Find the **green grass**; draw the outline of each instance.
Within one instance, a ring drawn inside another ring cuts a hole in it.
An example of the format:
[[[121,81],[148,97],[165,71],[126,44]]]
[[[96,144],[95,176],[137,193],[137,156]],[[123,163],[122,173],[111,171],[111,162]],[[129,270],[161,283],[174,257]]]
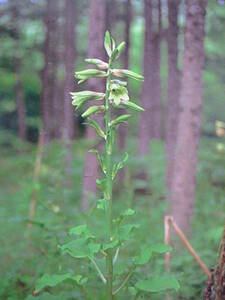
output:
[[[35,299],[84,299],[80,291],[73,287],[70,282],[55,288],[50,288],[36,297],[32,296],[36,280],[46,273],[63,273],[74,269],[79,274],[88,274],[90,290],[89,299],[101,299],[102,283],[96,280],[93,271],[93,267],[85,261],[81,262],[62,255],[58,246],[68,239],[68,229],[84,222],[80,207],[83,161],[84,150],[86,146],[84,141],[75,142],[73,146],[73,153],[72,172],[70,181],[64,167],[65,153],[59,143],[54,143],[48,146],[44,151],[38,190],[37,205],[35,220],[37,224],[33,225],[31,237],[28,237],[27,222],[30,198],[33,185],[33,168],[36,152],[35,146],[28,144],[24,145],[8,135],[3,138],[1,133],[0,138],[1,147],[0,152],[0,246],[0,299],[13,300],[24,299],[28,300]],[[125,187],[119,189],[118,181],[114,195],[115,207],[115,213],[132,204],[137,213],[134,218],[134,222],[141,224],[141,230],[135,235],[135,243],[140,244],[147,241],[153,243],[163,241],[163,215],[167,212],[166,191],[164,184],[165,166],[163,144],[159,142],[153,142],[151,154],[144,160],[133,155],[128,164]],[[223,224],[225,215],[224,211],[225,201],[225,156],[216,150],[217,139],[204,139],[201,144],[199,156],[196,202],[193,220],[191,243],[200,256],[209,268],[215,266],[220,236],[219,231]],[[172,273],[179,279],[181,286],[179,293],[172,295],[172,299],[201,299],[206,278],[185,249],[181,245],[178,249],[174,249],[172,256]],[[141,164],[148,166],[150,195],[134,195],[134,188],[142,184],[135,179],[135,172]],[[164,267],[163,256],[154,257],[149,266],[143,269],[143,274],[162,274]],[[121,251],[118,266],[115,271],[119,274],[124,265],[130,264],[127,259],[135,247],[130,246]],[[104,225],[99,221],[100,217],[99,213],[94,208],[92,224],[100,233]],[[164,294],[152,295],[151,299],[165,299]],[[129,140],[128,152],[132,152],[134,141]],[[125,293],[121,293],[120,299],[126,299]],[[135,274],[130,283],[135,282]],[[99,261],[100,265],[104,262]]]

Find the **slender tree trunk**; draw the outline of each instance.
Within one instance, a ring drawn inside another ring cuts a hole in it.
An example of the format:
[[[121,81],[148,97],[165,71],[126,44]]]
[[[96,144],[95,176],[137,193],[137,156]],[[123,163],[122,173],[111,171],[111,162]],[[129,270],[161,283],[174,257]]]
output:
[[[161,21],[161,0],[154,1],[155,15],[155,20],[153,24],[155,28],[155,32],[152,35],[152,54],[153,56],[151,69],[152,75],[151,98],[152,105],[151,110],[152,117],[150,121],[152,129],[152,137],[158,139],[162,139],[162,114],[161,91],[161,79],[160,74],[161,52],[161,26],[162,28]]]
[[[175,156],[175,149],[177,134],[178,112],[179,90],[179,81],[178,58],[178,35],[179,31],[178,24],[178,16],[179,0],[168,0],[168,19],[169,23],[168,32],[167,42],[168,46],[168,69],[167,92],[167,110],[166,133],[166,144],[167,166],[167,186],[170,193],[172,177],[173,179],[173,172]]]
[[[152,134],[150,126],[150,121],[149,121],[151,113],[151,99],[150,97],[151,93],[152,79],[151,72],[152,58],[153,60],[152,53],[152,0],[144,0],[144,14],[145,24],[144,45],[143,68],[144,77],[145,79],[142,88],[140,100],[141,104],[145,111],[141,113],[139,125],[138,138],[138,152],[140,156],[144,156],[148,154],[149,150],[149,144],[151,137],[152,139]]]
[[[147,155],[149,151],[149,143],[154,138],[161,138],[162,120],[161,90],[160,75],[160,54],[161,32],[161,1],[144,0],[145,31],[144,44],[144,54],[143,67],[145,80],[142,89],[140,101],[145,110],[141,115],[140,119],[138,137],[138,151],[140,156]],[[158,14],[153,16],[153,9]]]
[[[56,23],[54,42],[54,45],[59,45],[55,49],[55,62],[56,68],[55,81],[53,93],[54,127],[54,134],[55,138],[59,139],[63,137],[64,117],[64,80],[60,80],[58,76],[58,71],[64,64],[65,45],[64,41],[65,31],[64,21],[65,17],[65,2],[58,1],[57,6],[57,17],[58,19]]]
[[[75,39],[75,17],[76,13],[75,8],[75,0],[66,0],[65,10],[66,10],[65,38],[65,64],[66,74],[64,90],[64,129],[63,136],[66,141],[69,141],[74,138],[75,132],[75,121],[74,123],[75,118],[74,109],[72,106],[70,93],[74,88],[75,83],[74,82],[74,73],[75,51],[74,41]]]
[[[89,40],[89,44],[88,57],[93,58],[103,58],[105,55],[103,48],[102,42],[104,39],[105,24],[106,6],[105,0],[90,0],[89,3]],[[84,169],[83,184],[83,188],[82,207],[85,212],[89,207],[89,199],[95,196],[96,190],[96,180],[98,176],[98,163],[95,155],[90,153],[86,152],[85,157]],[[89,89],[95,91],[100,91],[104,90],[105,82],[93,78],[88,81]],[[89,142],[96,140],[96,135],[94,130],[88,126],[86,133],[86,138]]]
[[[186,0],[186,25],[184,37],[183,71],[182,76],[180,100],[179,101],[179,116],[176,147],[175,154],[174,175],[171,188],[171,206],[172,214],[182,230],[187,230],[190,224],[190,219],[192,215],[195,194],[196,178],[196,169],[198,146],[200,138],[200,132],[202,105],[202,76],[204,64],[204,28],[206,9],[206,0]]]
[[[47,143],[50,141],[51,137],[51,122],[52,112],[51,108],[52,108],[51,104],[52,100],[50,97],[49,82],[49,76],[50,54],[50,38],[51,16],[52,4],[53,4],[52,0],[48,0],[47,3],[46,7],[46,11],[44,23],[45,23],[46,33],[43,52],[45,61],[43,70],[42,71],[42,86],[41,105],[43,122],[44,142]]]
[[[16,78],[15,90],[16,96],[17,117],[18,123],[18,133],[19,137],[23,140],[26,140],[26,113],[24,97],[24,93],[22,79],[22,65],[21,58],[20,37],[19,15],[18,7],[15,1],[13,0],[12,3],[12,11],[14,28],[15,44],[15,62],[14,62]]]
[[[25,141],[27,136],[26,131],[26,113],[25,108],[24,93],[22,80],[21,67],[21,59],[18,57],[17,56],[15,62],[16,82],[16,104],[17,108],[18,126],[18,134],[21,139]]]
[[[129,68],[129,60],[130,40],[130,30],[132,15],[132,5],[131,0],[126,0],[125,5],[124,3],[125,17],[125,38],[126,46],[124,54],[124,68],[127,69]],[[124,151],[125,147],[126,147],[127,127],[125,124],[123,124],[119,127],[118,132],[118,145],[120,149],[120,150]],[[122,180],[123,174],[125,172],[120,172],[120,176]]]

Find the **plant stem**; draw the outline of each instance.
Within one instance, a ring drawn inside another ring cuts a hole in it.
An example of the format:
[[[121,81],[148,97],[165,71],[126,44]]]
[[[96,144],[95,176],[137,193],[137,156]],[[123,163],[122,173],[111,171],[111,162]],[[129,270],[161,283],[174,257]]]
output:
[[[109,99],[110,90],[111,72],[111,63],[109,59],[106,86],[105,106],[106,110],[105,119],[106,141],[105,151],[106,169],[106,190],[105,194],[107,205],[106,215],[108,227],[108,238],[111,242],[112,234],[112,151],[111,130],[110,123],[111,119]],[[112,250],[108,248],[106,258],[107,280],[107,300],[113,300],[113,267]]]
[[[89,257],[89,258],[95,267],[100,277],[104,284],[106,284],[106,280],[104,276],[99,267],[93,258]]]
[[[119,286],[113,293],[113,295],[115,295],[125,286],[132,275],[134,271],[135,268],[133,266],[128,273],[127,275]]]

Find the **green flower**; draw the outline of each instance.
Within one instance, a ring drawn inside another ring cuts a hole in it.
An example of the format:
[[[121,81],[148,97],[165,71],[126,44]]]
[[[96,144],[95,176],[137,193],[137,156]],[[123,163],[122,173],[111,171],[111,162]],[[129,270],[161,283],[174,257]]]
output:
[[[129,97],[127,88],[125,86],[121,86],[121,85],[117,83],[112,83],[110,89],[109,101],[114,105],[117,107],[121,104],[125,104],[129,101]]]

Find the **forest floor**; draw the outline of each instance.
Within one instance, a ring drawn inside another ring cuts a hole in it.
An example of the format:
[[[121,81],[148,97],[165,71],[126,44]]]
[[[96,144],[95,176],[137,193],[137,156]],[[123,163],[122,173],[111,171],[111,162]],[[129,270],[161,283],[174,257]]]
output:
[[[0,299],[8,300],[33,299],[83,299],[75,289],[69,283],[58,288],[50,288],[36,298],[32,296],[36,280],[44,273],[60,272],[72,269],[76,270],[81,268],[82,272],[88,272],[90,266],[79,262],[61,254],[58,247],[67,237],[67,233],[69,228],[83,223],[83,215],[80,210],[80,204],[83,158],[85,142],[81,141],[75,143],[73,149],[74,157],[71,174],[67,174],[64,168],[65,152],[58,143],[51,144],[44,151],[39,184],[36,184],[37,198],[35,220],[32,229],[28,229],[28,218],[30,201],[33,188],[33,173],[36,151],[36,146],[22,143],[14,139],[3,139],[1,136],[0,141],[0,241],[1,245],[0,250]],[[200,149],[198,168],[196,200],[190,241],[194,248],[209,268],[215,266],[220,239],[225,216],[225,156],[217,150],[218,139],[203,139]],[[165,165],[163,144],[155,141],[152,146],[151,155],[143,161],[135,157],[129,160],[125,181],[123,189],[117,184],[114,195],[115,212],[130,205],[137,211],[136,220],[141,226],[143,234],[139,235],[135,241],[140,244],[148,238],[151,243],[163,242],[163,217],[167,210],[166,193],[164,182]],[[172,252],[172,272],[180,282],[181,287],[178,294],[172,294],[172,299],[202,299],[206,278],[187,251],[180,247]],[[134,192],[137,187],[143,186],[143,183],[135,179],[134,173],[141,164],[148,165],[149,180],[148,185],[150,193],[146,195],[138,195]],[[162,255],[153,259],[149,268],[160,274],[164,269],[164,259]],[[164,299],[164,295],[155,295],[150,299]],[[127,149],[133,149],[134,141],[130,140]],[[99,227],[103,226],[97,215],[95,220]],[[98,285],[91,277],[93,288],[98,289]],[[136,150],[128,151],[134,154]],[[124,251],[123,256],[129,255]]]

